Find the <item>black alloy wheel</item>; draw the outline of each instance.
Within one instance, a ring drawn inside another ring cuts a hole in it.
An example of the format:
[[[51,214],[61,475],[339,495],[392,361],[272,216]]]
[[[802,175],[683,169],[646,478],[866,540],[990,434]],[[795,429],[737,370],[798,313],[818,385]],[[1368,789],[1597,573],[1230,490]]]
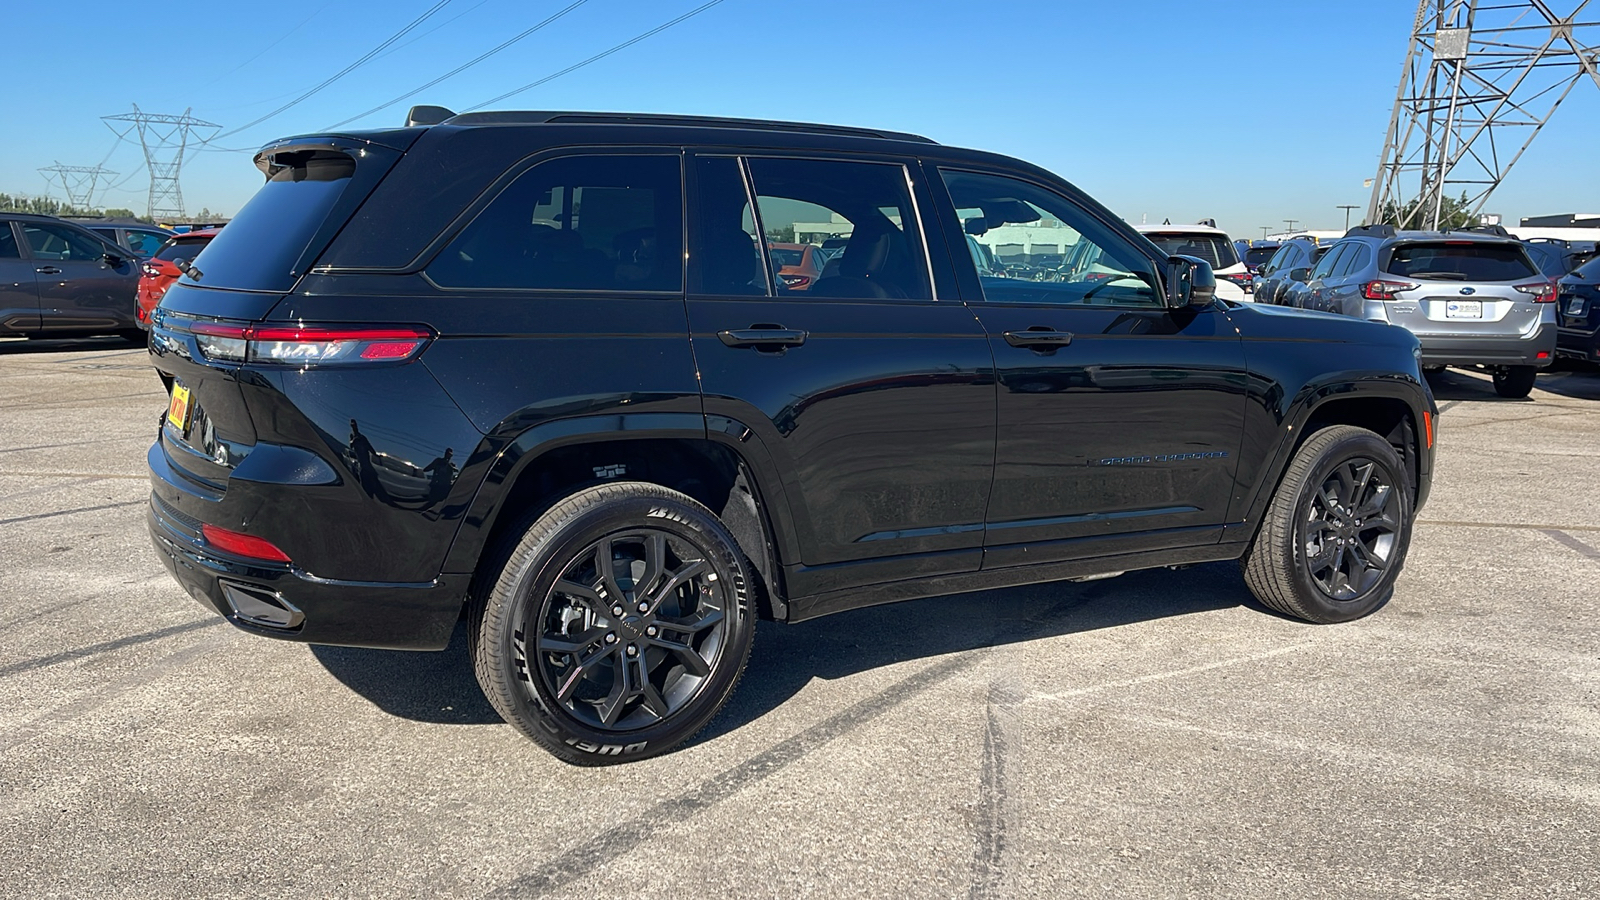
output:
[[[568,563],[536,609],[531,603],[524,609],[535,618],[517,623],[519,664],[536,670],[546,689],[566,711],[597,730],[624,731],[665,720],[685,707],[704,685],[725,644],[727,598],[707,552],[686,539],[664,530],[645,528],[609,535],[579,551]],[[526,644],[530,634],[534,640],[531,654]]]
[[[1302,543],[1308,574],[1325,595],[1336,601],[1349,602],[1365,594],[1383,579],[1394,559],[1402,525],[1400,495],[1389,474],[1374,460],[1358,457],[1338,464],[1310,500],[1309,517],[1302,526]]]
[[[1372,430],[1338,424],[1315,432],[1299,447],[1276,488],[1256,536],[1241,562],[1245,581],[1258,600],[1278,612],[1315,623],[1345,622],[1370,614],[1390,600],[1408,549],[1412,522],[1412,490],[1400,452]]]
[[[616,482],[581,490],[512,529],[472,603],[472,653],[480,687],[502,717],[559,758],[578,765],[601,765],[641,759],[672,750],[704,727],[731,696],[749,657],[756,617],[749,564],[732,536],[711,511],[683,493],[644,482]]]

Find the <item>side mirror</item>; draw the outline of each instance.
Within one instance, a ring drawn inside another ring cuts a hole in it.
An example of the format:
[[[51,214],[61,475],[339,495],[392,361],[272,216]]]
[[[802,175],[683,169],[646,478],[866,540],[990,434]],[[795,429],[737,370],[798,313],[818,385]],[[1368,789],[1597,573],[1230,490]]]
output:
[[[1215,300],[1216,280],[1212,267],[1205,261],[1193,256],[1169,256],[1167,270],[1167,301],[1170,308],[1205,308]]]
[[[102,256],[102,261],[107,265],[114,267],[120,265],[125,261],[125,257],[111,251],[107,251]]]
[[[1306,283],[1310,280],[1311,270],[1309,267],[1301,267],[1290,270],[1288,276],[1291,281],[1302,283]]]

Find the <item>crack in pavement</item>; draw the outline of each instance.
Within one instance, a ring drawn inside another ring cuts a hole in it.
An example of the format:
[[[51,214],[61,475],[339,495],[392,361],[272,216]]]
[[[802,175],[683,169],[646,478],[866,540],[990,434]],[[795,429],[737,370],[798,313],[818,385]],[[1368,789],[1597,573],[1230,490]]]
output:
[[[4,525],[87,512],[119,508],[150,503],[146,497],[136,500],[119,502],[79,508],[16,517],[5,519],[0,519],[0,525]]]
[[[1441,520],[1417,520],[1414,524],[1419,525],[1452,527],[1493,528],[1545,531],[1571,531],[1600,532],[1600,526],[1576,525],[1556,525],[1532,523],[1505,523]]]
[[[187,632],[223,624],[225,620],[220,617],[215,617],[168,627],[69,650],[46,656],[0,666],[0,678],[54,665]]]

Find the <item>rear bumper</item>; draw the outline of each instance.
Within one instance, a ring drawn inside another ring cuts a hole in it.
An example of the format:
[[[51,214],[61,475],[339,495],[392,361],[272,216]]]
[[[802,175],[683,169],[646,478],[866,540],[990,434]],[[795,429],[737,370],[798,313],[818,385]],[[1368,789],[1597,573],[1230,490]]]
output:
[[[1600,330],[1586,332],[1572,328],[1560,328],[1557,346],[1557,354],[1562,357],[1600,363]]]
[[[1558,330],[1554,324],[1545,323],[1526,336],[1441,336],[1417,335],[1421,346],[1421,364],[1428,365],[1525,365],[1543,368],[1550,365],[1555,354]]]
[[[463,607],[470,575],[447,575],[425,583],[353,582],[319,578],[292,565],[250,561],[219,552],[205,544],[199,533],[200,523],[177,511],[151,493],[147,521],[152,540],[165,567],[192,597],[242,630],[259,635],[298,642],[407,650],[440,650],[446,646]]]

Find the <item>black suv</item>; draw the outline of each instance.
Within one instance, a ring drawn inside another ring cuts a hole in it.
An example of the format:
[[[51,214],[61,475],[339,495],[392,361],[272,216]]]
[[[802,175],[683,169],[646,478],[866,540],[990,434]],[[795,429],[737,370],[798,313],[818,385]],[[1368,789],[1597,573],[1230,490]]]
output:
[[[595,765],[668,751],[704,726],[729,696],[745,666],[757,617],[796,622],[843,610],[930,595],[1243,558],[1246,584],[1269,607],[1319,623],[1356,619],[1389,599],[1431,478],[1435,406],[1417,366],[1417,340],[1404,329],[1334,316],[1218,302],[1204,262],[1167,256],[1089,197],[1045,170],[999,155],[945,147],[912,135],[796,123],[574,113],[450,113],[428,109],[405,129],[285,138],[256,155],[267,183],[167,294],[155,314],[150,351],[171,398],[151,451],[150,530],[168,568],[190,593],[247,632],[299,641],[427,650],[444,648],[464,611],[479,682],[501,715],[564,760]],[[1008,223],[1096,245],[1098,263],[1071,279],[1043,282],[980,275],[973,246]],[[806,285],[785,282],[767,247],[847,235],[845,247]]]

